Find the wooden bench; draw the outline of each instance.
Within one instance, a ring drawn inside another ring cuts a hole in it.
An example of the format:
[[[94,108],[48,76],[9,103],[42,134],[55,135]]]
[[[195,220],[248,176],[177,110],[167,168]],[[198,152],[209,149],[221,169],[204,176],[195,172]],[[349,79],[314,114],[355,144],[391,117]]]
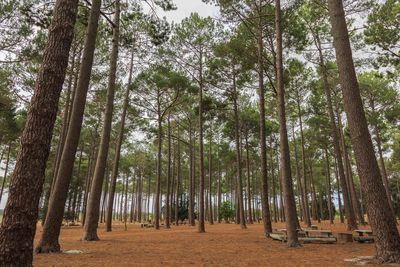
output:
[[[331,230],[323,230],[307,229],[303,230],[303,231],[305,235],[304,237],[299,237],[299,240],[304,242],[305,243],[323,243],[328,244],[337,242],[337,238],[333,235]]]
[[[355,230],[353,231],[359,235],[353,237],[355,241],[362,243],[367,242],[374,242],[375,235],[374,237],[372,230]]]
[[[141,228],[152,228],[155,226],[153,224],[149,223],[141,223]]]

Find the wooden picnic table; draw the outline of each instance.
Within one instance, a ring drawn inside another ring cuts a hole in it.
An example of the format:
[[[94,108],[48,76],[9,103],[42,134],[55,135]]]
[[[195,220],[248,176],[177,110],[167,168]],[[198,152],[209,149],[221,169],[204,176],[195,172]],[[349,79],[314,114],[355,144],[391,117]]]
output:
[[[364,234],[367,234],[367,236],[372,236],[373,234],[372,230],[366,229],[362,230],[355,230],[353,231],[359,234],[359,236],[364,236]]]
[[[309,229],[305,229],[303,230],[307,237],[313,237],[317,236],[326,237],[331,237],[332,235],[332,231],[330,230],[321,230]]]
[[[358,234],[358,236],[354,236],[354,240],[360,242],[360,243],[369,242],[374,242],[374,236],[372,230],[367,229],[365,230],[354,230],[354,232]]]

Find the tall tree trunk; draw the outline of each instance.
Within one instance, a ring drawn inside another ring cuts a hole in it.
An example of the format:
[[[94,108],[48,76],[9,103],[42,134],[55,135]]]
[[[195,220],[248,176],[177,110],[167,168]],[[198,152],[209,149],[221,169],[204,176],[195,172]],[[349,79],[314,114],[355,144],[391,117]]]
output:
[[[217,209],[218,223],[221,223],[220,209],[221,205],[222,192],[221,183],[221,164],[219,156],[219,145],[218,147],[218,160],[217,158],[218,166],[218,187],[217,192],[218,190],[217,203]]]
[[[263,33],[263,18],[260,14],[258,24],[258,43],[257,47],[258,49],[257,53],[258,61],[258,80],[259,86],[258,90],[259,100],[259,121],[260,141],[261,153],[260,157],[261,163],[261,175],[262,179],[261,196],[262,211],[264,230],[264,235],[267,236],[272,232],[272,223],[271,223],[268,192],[268,177],[266,149],[266,134],[265,127],[266,129],[265,118],[265,102],[264,73],[263,50],[264,52]],[[261,6],[260,5],[258,13],[261,14]]]
[[[244,211],[243,193],[242,176],[242,163],[241,156],[240,135],[239,114],[237,100],[239,95],[238,94],[236,86],[236,81],[235,70],[233,67],[233,93],[232,91],[233,99],[234,116],[235,126],[235,134],[236,156],[236,161],[237,193],[237,197],[236,195],[238,205],[237,210],[238,210],[240,225],[242,229],[247,229],[246,225]],[[268,205],[268,197],[267,200],[266,205]],[[266,157],[266,151],[264,151],[265,155]],[[264,138],[265,136],[265,130],[264,132]],[[265,144],[265,137],[264,142]]]
[[[43,227],[43,232],[42,237],[36,249],[37,253],[60,252],[60,246],[58,240],[64,212],[64,208],[72,175],[76,151],[78,146],[86,99],[91,73],[93,61],[99,16],[100,14],[101,0],[93,1],[88,25],[87,29],[82,61],[80,66],[79,77],[72,108],[70,121],[58,171],[50,201],[45,223]]]
[[[53,190],[56,179],[61,157],[62,154],[68,128],[70,116],[69,115],[72,109],[72,105],[74,93],[76,89],[77,82],[78,76],[78,71],[74,68],[80,65],[75,66],[75,56],[76,48],[72,53],[71,68],[71,72],[69,78],[66,95],[67,94],[63,112],[63,117],[62,128],[59,139],[57,145],[56,156],[53,171],[53,173],[49,182],[49,187],[45,194],[45,198],[42,213],[42,225],[44,224],[48,210],[48,206],[52,190]],[[79,52],[78,60],[80,61],[80,54]],[[71,91],[73,91],[72,98],[71,97]]]
[[[195,181],[194,177],[195,173],[194,169],[195,169],[194,149],[194,145],[193,134],[192,130],[191,123],[189,123],[189,162],[190,166],[189,171],[189,205],[188,209],[189,213],[189,222],[191,226],[195,226],[194,209],[194,181]]]
[[[208,203],[209,217],[209,222],[212,226],[214,223],[213,213],[212,202],[212,130],[210,126],[209,150],[209,158],[208,156],[209,164],[209,182],[208,195],[208,199],[209,205]]]
[[[350,198],[351,198],[351,203],[354,211],[358,217],[360,223],[364,223],[364,217],[361,213],[359,203],[355,189],[354,184],[353,176],[351,168],[351,164],[349,158],[348,152],[345,140],[343,131],[343,127],[341,118],[341,114],[338,101],[335,101],[335,106],[339,132],[340,144],[346,171],[346,175]]]
[[[205,232],[205,222],[204,224],[205,217],[204,202],[205,180],[204,166],[203,137],[203,57],[202,50],[200,50],[199,75],[199,114],[199,166],[200,170],[199,199],[199,221],[198,232],[201,233]]]
[[[344,223],[343,209],[342,210],[342,206],[343,208],[341,198],[340,185],[338,174],[338,170],[336,157],[334,157],[335,161],[335,178],[337,186],[338,202],[338,206],[340,221],[342,223]]]
[[[172,156],[171,149],[172,151],[171,136],[171,135],[170,114],[168,114],[167,122],[168,140],[168,156],[167,175],[167,183],[166,202],[166,206],[165,213],[166,211],[165,222],[165,226],[166,228],[170,228],[170,215],[171,205],[170,201],[171,181],[171,164]]]
[[[311,225],[311,221],[309,215],[308,200],[306,206],[305,202],[306,203],[305,199],[308,197],[304,194],[304,187],[303,189],[300,173],[300,169],[298,156],[297,149],[296,138],[294,128],[294,122],[293,124],[292,129],[294,148],[294,152],[296,169],[296,173],[298,185],[298,187],[300,190],[300,204],[304,222],[309,228]]]
[[[107,92],[107,99],[104,117],[103,129],[101,137],[100,146],[95,169],[87,210],[87,216],[84,228],[84,231],[82,239],[88,241],[94,241],[99,240],[97,233],[98,220],[99,214],[99,209],[102,187],[107,161],[111,130],[114,102],[116,75],[118,56],[119,37],[120,1],[116,0],[115,5],[114,23],[111,55],[110,60],[110,67]]]
[[[275,0],[275,15],[276,37],[276,69],[278,113],[280,129],[280,142],[281,164],[281,176],[285,201],[285,211],[287,235],[287,243],[289,247],[297,247],[301,246],[298,240],[297,231],[297,218],[296,205],[294,196],[292,179],[291,175],[290,154],[289,147],[286,124],[285,103],[283,76],[282,36],[280,0]]]
[[[328,3],[329,12],[339,73],[339,78],[343,95],[344,103],[344,107],[347,115],[351,138],[364,198],[366,205],[369,222],[374,233],[376,235],[375,244],[378,260],[385,262],[393,262],[400,263],[400,236],[386,195],[375,154],[366,119],[360,94],[354,66],[342,0],[329,0]]]
[[[53,18],[48,31],[48,40],[43,55],[43,62],[37,79],[33,96],[30,103],[27,119],[24,130],[21,136],[21,146],[9,187],[9,195],[4,213],[0,231],[0,264],[7,266],[32,266],[33,253],[33,243],[38,215],[38,206],[43,187],[46,164],[50,150],[53,129],[57,114],[57,109],[68,62],[68,57],[73,37],[74,27],[76,19],[78,0],[57,0],[53,12]]]
[[[247,132],[245,136],[246,156],[246,162],[247,186],[247,203],[248,213],[249,223],[252,224],[253,224],[252,213],[252,206],[251,199],[252,201],[251,188],[250,176],[251,178],[250,169],[249,149],[248,139],[248,135]],[[273,198],[274,196],[274,208],[276,204],[275,199],[275,189],[273,189],[274,191]],[[273,177],[273,172],[272,175]],[[273,185],[274,187],[274,182]]]
[[[328,149],[326,145],[324,152],[325,152],[324,157],[325,155],[326,167],[326,186],[327,202],[328,212],[330,224],[333,224],[334,222],[334,216],[332,206],[332,202],[331,185],[330,168],[330,164],[329,160]]]
[[[308,227],[311,227],[311,223],[309,211],[308,194],[307,186],[308,182],[307,181],[306,168],[305,147],[305,142],[303,130],[303,125],[301,112],[300,101],[300,97],[298,91],[297,94],[297,101],[298,116],[300,128],[301,142],[301,147],[302,167],[302,172],[304,187],[304,198],[303,196],[304,202],[304,216],[305,222]],[[314,209],[313,211],[313,215],[315,215]]]
[[[117,178],[118,174],[120,155],[122,143],[124,139],[125,122],[126,118],[127,109],[129,104],[129,95],[132,81],[133,65],[134,49],[132,48],[130,63],[128,82],[127,87],[125,93],[122,113],[121,118],[120,126],[117,143],[115,151],[113,166],[111,179],[110,184],[110,190],[108,198],[108,202],[107,207],[108,207],[106,217],[106,231],[108,232],[112,230],[112,210]]]
[[[160,219],[161,191],[162,159],[162,138],[163,134],[162,121],[162,117],[159,103],[158,106],[158,115],[157,120],[158,125],[157,156],[157,170],[156,189],[156,193],[154,205],[154,217],[155,223],[154,221],[155,229],[159,230],[160,225]],[[160,95],[159,91],[158,94],[158,98],[157,102],[160,103],[159,99]]]
[[[338,172],[341,186],[343,193],[343,197],[345,213],[347,221],[347,226],[348,230],[352,230],[357,229],[357,224],[353,208],[351,204],[350,193],[349,195],[348,185],[346,181],[343,164],[339,141],[338,132],[336,125],[331,96],[331,91],[330,86],[328,81],[327,70],[322,51],[322,46],[321,46],[318,34],[315,37],[315,43],[319,52],[319,57],[320,65],[322,72],[323,84],[327,102],[327,106],[330,119],[331,133],[333,140],[334,149],[337,161],[338,168]]]
[[[181,191],[181,166],[181,162],[180,137],[180,131],[179,126],[178,124],[177,133],[178,138],[177,143],[177,172],[176,191],[175,210],[175,223],[178,227],[179,223],[179,209],[183,203],[184,202],[180,201]]]
[[[374,126],[374,130],[376,138],[376,142],[378,151],[380,168],[382,180],[385,190],[389,203],[389,205],[394,216],[395,216],[395,213],[391,196],[390,192],[389,187],[388,177],[385,164],[384,161],[382,148],[381,141],[380,132],[377,123],[375,123]]]

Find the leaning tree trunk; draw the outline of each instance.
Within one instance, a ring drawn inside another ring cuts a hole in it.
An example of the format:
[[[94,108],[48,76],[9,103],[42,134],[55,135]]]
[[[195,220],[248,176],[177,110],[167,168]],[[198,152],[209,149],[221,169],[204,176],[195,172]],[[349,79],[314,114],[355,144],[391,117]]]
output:
[[[298,240],[297,231],[297,220],[296,205],[294,196],[292,179],[291,175],[290,156],[289,147],[286,124],[285,103],[283,76],[282,36],[280,0],[275,0],[275,15],[276,37],[276,70],[278,115],[280,128],[280,143],[281,165],[281,177],[285,202],[285,212],[287,235],[287,243],[289,247],[297,247],[301,246]]]
[[[32,266],[33,254],[33,243],[38,215],[38,205],[43,188],[44,176],[51,143],[53,129],[57,114],[57,109],[68,62],[68,57],[73,36],[78,4],[78,0],[57,0],[53,12],[53,18],[48,31],[48,41],[43,54],[43,62],[37,79],[33,96],[30,104],[26,123],[21,138],[21,146],[9,188],[9,197],[5,208],[0,231],[0,265],[5,266]]]
[[[262,179],[261,196],[262,212],[264,231],[264,235],[267,236],[272,232],[272,223],[271,223],[268,192],[268,177],[266,147],[266,134],[265,127],[266,129],[265,118],[265,103],[264,72],[263,55],[264,49],[262,27],[263,29],[263,20],[262,16],[259,16],[258,35],[258,44],[257,46],[258,50],[257,54],[258,60],[258,80],[259,86],[258,90],[259,100],[259,123],[261,155],[260,154],[261,166],[261,175]]]
[[[322,51],[322,49],[318,35],[316,35],[315,42],[319,52],[319,56],[320,66],[322,70],[323,84],[327,102],[327,107],[329,115],[330,120],[331,134],[333,139],[334,151],[336,156],[340,183],[342,189],[345,213],[347,221],[347,226],[348,230],[352,230],[357,229],[357,224],[353,208],[351,202],[350,196],[348,188],[348,184],[346,181],[346,177],[344,171],[343,162],[341,153],[337,126],[336,125],[331,96],[331,91],[330,86],[328,81],[327,70]]]
[[[344,107],[347,115],[351,138],[364,198],[366,205],[369,222],[376,237],[375,244],[378,259],[383,262],[393,262],[400,263],[400,238],[393,214],[391,211],[382,181],[367,123],[355,71],[342,0],[329,0],[328,3],[329,12],[339,73],[339,78],[343,95],[344,103]]]
[[[43,232],[42,237],[35,251],[41,253],[56,252],[60,251],[60,246],[58,240],[64,212],[64,208],[72,175],[76,151],[78,146],[86,99],[89,84],[93,61],[99,16],[100,14],[101,0],[94,0],[92,4],[91,12],[86,33],[85,45],[83,53],[83,57],[80,68],[78,85],[76,89],[70,121],[56,180],[50,201],[45,223],[43,227]]]
[[[82,239],[88,241],[94,241],[99,240],[97,233],[97,229],[99,216],[99,210],[102,188],[107,162],[108,153],[111,131],[112,118],[113,114],[114,101],[116,76],[118,56],[119,37],[120,1],[116,0],[115,7],[113,35],[111,56],[110,61],[110,69],[108,83],[106,108],[105,108],[103,128],[98,156],[96,162],[96,167],[94,173],[87,209],[87,216],[84,227],[84,231]]]
[[[130,69],[129,73],[128,82],[124,98],[123,109],[121,117],[120,127],[118,135],[118,139],[115,151],[111,180],[110,189],[108,200],[106,216],[106,231],[108,232],[112,230],[112,210],[117,178],[118,174],[120,156],[121,148],[124,137],[125,123],[127,110],[129,103],[129,95],[131,86],[133,69],[133,63],[134,49],[132,48],[130,63]]]

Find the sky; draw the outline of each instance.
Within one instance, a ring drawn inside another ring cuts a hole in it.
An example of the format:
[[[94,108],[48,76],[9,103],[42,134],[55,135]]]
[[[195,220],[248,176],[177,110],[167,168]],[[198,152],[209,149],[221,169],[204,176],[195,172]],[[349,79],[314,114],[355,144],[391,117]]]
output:
[[[177,7],[177,10],[165,12],[161,10],[158,10],[158,15],[161,17],[166,17],[168,21],[178,23],[186,17],[190,16],[191,13],[197,12],[201,16],[205,17],[209,16],[213,17],[218,15],[218,8],[214,6],[203,3],[202,0],[173,0],[173,1]]]

